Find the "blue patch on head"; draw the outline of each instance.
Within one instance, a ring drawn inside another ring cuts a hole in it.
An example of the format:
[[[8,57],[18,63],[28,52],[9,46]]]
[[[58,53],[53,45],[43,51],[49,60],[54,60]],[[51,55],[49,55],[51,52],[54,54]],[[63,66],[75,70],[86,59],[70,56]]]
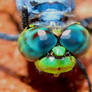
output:
[[[36,13],[36,15],[39,14],[43,14],[41,15],[40,16],[40,20],[44,21],[45,22],[54,21],[55,22],[59,21],[57,22],[62,21],[60,20],[64,17],[64,13],[73,12],[71,11],[75,8],[75,4],[74,0],[16,0],[16,4],[19,11],[20,10],[21,12],[22,8],[22,7],[26,6],[28,10],[29,16],[31,16],[31,19]],[[32,2],[35,2],[36,4],[37,5],[32,5]]]
[[[31,6],[33,5],[30,3],[34,1],[38,3],[38,9],[37,7],[38,11],[42,11],[41,12],[45,10],[47,8],[45,7],[51,8],[62,11],[62,10],[66,9],[64,7],[70,8],[71,11],[70,12],[75,8],[75,4],[74,0],[52,0],[52,3],[55,3],[52,5],[47,4],[50,2],[50,0],[16,0],[16,3],[18,10],[22,10],[22,7],[25,6],[27,7],[29,14],[33,12],[34,12],[34,10],[35,6]],[[56,3],[53,2],[58,2]],[[44,4],[45,2],[46,4]],[[41,3],[41,7],[40,5]],[[58,4],[57,5],[57,3],[58,3]],[[61,5],[60,6],[60,4],[61,4]],[[34,7],[34,8],[33,9],[33,7]]]

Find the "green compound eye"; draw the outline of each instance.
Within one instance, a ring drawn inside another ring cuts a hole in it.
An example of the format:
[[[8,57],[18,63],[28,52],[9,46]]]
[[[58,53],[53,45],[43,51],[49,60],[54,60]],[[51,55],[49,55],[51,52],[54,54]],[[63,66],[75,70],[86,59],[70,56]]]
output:
[[[45,57],[40,60],[36,61],[35,64],[37,69],[44,72],[56,75],[58,75],[65,72],[71,71],[75,65],[76,61],[76,59],[72,56],[67,56],[61,59],[57,59],[54,57]]]
[[[60,46],[57,46],[52,49],[53,53],[57,56],[63,56],[65,54],[66,50],[64,47]]]
[[[20,35],[19,39],[18,40],[18,44],[20,52],[25,56],[27,60],[34,61],[37,59],[38,59],[43,56],[47,54],[56,44],[57,42],[57,38],[52,34],[48,28],[41,26],[29,25],[29,27],[24,30]]]
[[[68,50],[74,54],[77,55],[84,52],[85,51],[86,51],[89,46],[90,34],[89,36],[88,30],[83,27],[82,25],[77,24],[73,24],[69,26],[66,28],[66,31],[65,29],[60,38],[60,41],[61,45],[62,45]]]

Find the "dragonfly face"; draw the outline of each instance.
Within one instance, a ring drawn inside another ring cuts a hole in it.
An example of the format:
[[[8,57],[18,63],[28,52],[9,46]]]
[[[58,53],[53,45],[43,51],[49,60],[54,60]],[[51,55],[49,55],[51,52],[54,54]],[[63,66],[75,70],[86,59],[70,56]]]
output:
[[[74,23],[74,20],[71,20],[74,18],[71,18],[67,21],[63,21],[64,16],[65,18],[65,13],[71,14],[70,13],[73,11],[74,7],[74,0],[16,0],[16,3],[19,10],[22,11],[22,25],[24,30],[20,35],[14,36],[0,33],[0,38],[3,39],[7,40],[16,41],[18,38],[18,44],[20,52],[30,61],[35,61],[33,63],[38,70],[44,72],[55,75],[59,75],[62,73],[67,72],[72,70],[75,65],[76,61],[82,72],[88,81],[89,91],[90,92],[92,92],[91,88],[91,84],[85,68],[79,59],[74,55],[76,55],[80,54],[86,50],[89,45],[89,35],[87,30],[81,25],[77,23]],[[86,21],[80,21],[81,24],[85,24],[84,26],[86,26],[85,22]],[[38,18],[40,20],[36,20],[36,22],[32,21],[32,19],[36,19]],[[90,19],[86,19],[87,22]],[[62,25],[60,24],[64,23],[64,25]],[[31,24],[30,22],[31,20]]]
[[[19,46],[19,48],[22,54],[30,61],[35,60],[35,66],[36,66],[38,70],[49,73],[54,74],[58,74],[58,75],[64,72],[68,72],[68,71],[72,70],[75,65],[76,60],[74,56],[73,55],[80,54],[81,53],[88,47],[89,43],[89,35],[87,31],[84,27],[79,24],[72,24],[62,31],[60,28],[62,34],[57,35],[51,30],[55,30],[47,27],[32,25],[31,25],[23,31],[19,38],[18,42]],[[72,56],[71,53],[73,54]]]

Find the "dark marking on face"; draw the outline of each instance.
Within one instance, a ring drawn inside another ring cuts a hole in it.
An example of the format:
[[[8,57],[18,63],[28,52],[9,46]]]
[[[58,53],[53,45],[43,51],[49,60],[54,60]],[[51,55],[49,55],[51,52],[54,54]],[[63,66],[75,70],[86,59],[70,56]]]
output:
[[[47,31],[45,32],[48,34],[51,32]]]
[[[61,70],[60,66],[58,69],[59,70]]]
[[[38,32],[35,33],[33,37],[33,40],[37,37],[41,36],[38,34],[39,30],[41,30],[40,28],[38,31]],[[43,31],[47,34],[50,34],[50,32],[45,30],[42,30]],[[38,27],[31,29],[33,30],[38,29],[36,28]]]
[[[70,61],[72,61],[72,57],[70,57]]]
[[[35,27],[32,28],[31,31],[36,30],[34,29],[38,29],[39,28],[35,26]]]
[[[85,38],[87,37],[87,35],[85,31],[83,30],[82,32]]]
[[[33,37],[33,40],[39,36],[37,32],[36,32]]]
[[[28,40],[26,39],[28,38],[24,38],[24,41]]]

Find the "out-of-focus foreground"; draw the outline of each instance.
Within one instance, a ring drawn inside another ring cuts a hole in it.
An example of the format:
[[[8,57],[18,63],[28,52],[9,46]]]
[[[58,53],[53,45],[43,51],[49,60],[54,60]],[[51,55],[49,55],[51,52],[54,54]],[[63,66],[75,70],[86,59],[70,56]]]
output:
[[[41,78],[37,80],[37,77],[34,81],[35,83],[31,84],[34,86],[29,85],[26,83],[21,81],[18,76],[23,76],[23,78],[28,76],[28,64],[26,60],[24,58],[19,52],[17,47],[17,43],[16,42],[12,42],[3,40],[0,39],[0,92],[49,92],[48,90],[50,90],[50,92],[59,92],[63,91],[63,87],[65,86],[62,87],[61,83],[57,82],[59,80],[67,84],[63,84],[67,87],[65,88],[69,88],[73,90],[72,92],[74,92],[74,90],[77,90],[77,92],[88,92],[88,85],[86,80],[80,72],[80,70],[77,71],[77,68],[73,70],[69,75],[68,73],[69,82],[67,83],[65,79],[67,78],[66,76],[64,80],[59,78],[57,81],[54,78],[55,82],[54,81],[52,86],[51,87],[50,84],[46,84],[40,85],[40,80],[43,84],[44,82],[41,81]],[[21,26],[20,25],[21,21],[19,15],[16,8],[15,1],[13,0],[0,0],[0,32],[10,34],[15,34],[15,35],[21,30]],[[76,7],[77,7],[75,11],[76,15],[80,17],[78,18],[83,18],[85,17],[92,16],[92,9],[91,5],[92,1],[91,0],[85,0],[85,2],[82,1],[84,0],[76,0]],[[92,39],[91,42],[90,47],[88,51],[85,55],[81,57],[81,60],[85,66],[88,73],[90,79],[92,84],[92,81],[92,47]],[[34,72],[33,69],[32,70],[33,72],[31,73],[33,77]],[[43,87],[43,85],[48,86],[47,85],[50,87]],[[30,76],[30,81],[32,81],[31,78]],[[60,91],[60,87],[61,89],[61,91]],[[46,82],[49,83],[51,82]],[[40,91],[37,90],[39,89]],[[72,91],[67,91],[70,92]],[[86,2],[88,1],[88,3]],[[36,83],[37,81],[38,83]],[[74,81],[74,85],[73,83]],[[42,86],[42,90],[41,88]],[[77,77],[79,78],[76,78]]]

